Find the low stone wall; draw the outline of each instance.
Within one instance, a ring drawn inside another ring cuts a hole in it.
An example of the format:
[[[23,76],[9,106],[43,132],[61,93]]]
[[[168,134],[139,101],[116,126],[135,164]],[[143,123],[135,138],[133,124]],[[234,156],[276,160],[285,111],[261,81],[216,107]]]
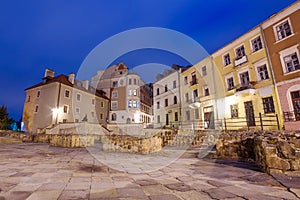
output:
[[[219,138],[216,145],[217,152],[217,156],[222,158],[247,159],[252,159],[255,161],[267,171],[271,173],[300,172],[300,134],[299,132],[261,131],[256,131],[248,132],[232,132],[222,133]]]

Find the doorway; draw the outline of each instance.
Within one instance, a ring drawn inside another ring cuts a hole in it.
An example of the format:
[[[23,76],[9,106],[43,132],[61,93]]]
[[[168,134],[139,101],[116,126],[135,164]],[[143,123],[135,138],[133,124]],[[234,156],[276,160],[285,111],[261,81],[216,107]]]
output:
[[[257,125],[255,123],[255,119],[253,106],[252,101],[246,101],[248,102],[244,102],[245,110],[247,125],[248,126],[253,126]]]

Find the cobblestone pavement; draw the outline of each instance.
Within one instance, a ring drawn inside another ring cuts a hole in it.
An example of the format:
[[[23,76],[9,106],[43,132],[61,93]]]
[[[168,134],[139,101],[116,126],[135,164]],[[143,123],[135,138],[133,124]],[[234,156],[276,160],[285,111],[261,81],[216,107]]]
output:
[[[262,200],[275,199],[298,199],[296,195],[300,190],[300,181],[299,177],[291,177],[279,176],[275,178],[267,174],[260,171],[258,167],[251,163],[221,160],[201,159],[196,158],[191,150],[169,165],[156,171],[145,173],[128,173],[112,169],[102,164],[91,156],[86,149],[72,149],[56,147],[52,147],[47,144],[16,143],[14,144],[0,144],[0,200],[5,199],[40,199],[44,200],[51,199],[147,199],[155,200],[164,199],[170,200],[183,199],[193,200],[194,199],[257,199]]]

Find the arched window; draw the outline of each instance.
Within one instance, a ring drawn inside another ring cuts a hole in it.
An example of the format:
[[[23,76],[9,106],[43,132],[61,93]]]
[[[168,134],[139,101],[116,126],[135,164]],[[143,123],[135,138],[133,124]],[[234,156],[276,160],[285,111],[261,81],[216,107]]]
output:
[[[177,96],[174,96],[174,104],[177,104]]]

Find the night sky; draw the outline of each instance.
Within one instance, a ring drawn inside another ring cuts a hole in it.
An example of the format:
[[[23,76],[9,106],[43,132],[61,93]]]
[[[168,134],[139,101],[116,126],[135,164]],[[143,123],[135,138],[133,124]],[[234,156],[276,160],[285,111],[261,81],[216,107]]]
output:
[[[45,68],[54,69],[56,75],[77,72],[81,64],[90,51],[107,38],[126,30],[141,27],[162,27],[178,31],[192,38],[202,45],[208,53],[212,53],[265,20],[270,16],[297,0],[238,0],[156,0],[152,1],[140,0],[133,1],[127,0],[111,1],[97,0],[93,1],[77,0],[62,1],[50,0],[28,0],[24,1],[2,0],[0,6],[0,64],[1,68],[0,87],[0,105],[5,104],[8,108],[10,116],[18,120],[22,114],[25,93],[24,89],[41,81]],[[170,66],[174,63],[182,65],[188,64],[185,60],[169,53],[150,49],[142,52],[137,51],[121,57],[114,62],[123,61],[131,68],[144,63],[155,62]],[[154,77],[143,77],[147,80],[154,80]]]

